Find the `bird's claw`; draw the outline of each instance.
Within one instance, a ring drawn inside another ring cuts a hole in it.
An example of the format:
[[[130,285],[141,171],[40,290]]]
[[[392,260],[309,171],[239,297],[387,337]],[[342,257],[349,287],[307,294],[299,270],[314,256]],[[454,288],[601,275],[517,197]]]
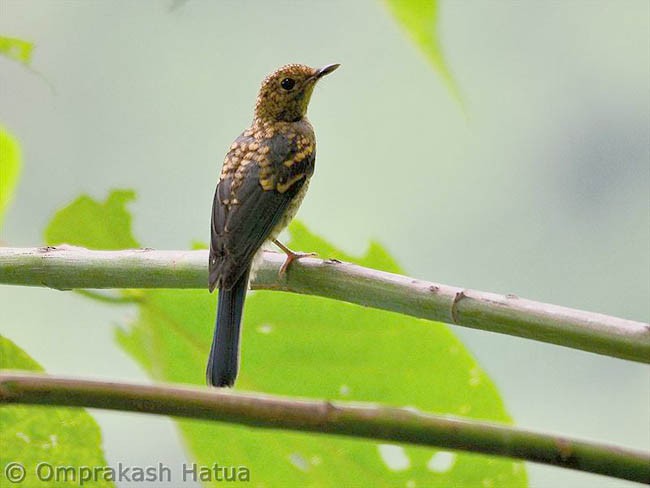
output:
[[[313,257],[318,255],[314,252],[302,253],[304,252],[296,252],[292,251],[290,252],[286,252],[286,258],[279,271],[279,275],[281,276],[285,275],[288,268],[294,260],[298,260],[302,258],[309,257]]]

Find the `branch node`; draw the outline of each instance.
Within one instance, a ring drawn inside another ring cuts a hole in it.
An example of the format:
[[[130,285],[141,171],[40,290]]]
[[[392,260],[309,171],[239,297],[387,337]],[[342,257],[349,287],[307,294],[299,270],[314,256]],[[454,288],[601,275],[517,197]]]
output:
[[[72,289],[70,288],[64,288],[60,287],[52,286],[47,283],[43,281],[41,281],[42,286],[46,288],[58,291],[69,291]]]
[[[459,320],[457,314],[457,308],[458,304],[463,298],[467,297],[465,290],[461,290],[455,294],[455,296],[452,302],[451,309],[451,317],[454,324],[459,324]]]
[[[322,422],[319,423],[324,426],[336,420],[338,408],[329,400],[325,400],[327,401],[322,402]]]
[[[557,438],[555,443],[559,456],[562,461],[566,461],[572,456],[573,452],[572,446],[570,442],[566,439],[562,438]]]

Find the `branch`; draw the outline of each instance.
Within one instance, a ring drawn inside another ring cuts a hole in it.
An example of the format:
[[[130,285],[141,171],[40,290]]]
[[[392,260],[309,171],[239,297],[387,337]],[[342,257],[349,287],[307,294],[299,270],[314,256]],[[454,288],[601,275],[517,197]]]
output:
[[[505,425],[423,413],[414,410],[366,404],[356,404],[298,399],[267,395],[234,393],[225,391],[174,386],[133,384],[60,377],[28,373],[0,372],[0,404],[26,404],[97,408],[148,413],[225,422],[257,427],[322,433],[446,448],[514,458],[615,477],[650,484],[650,454],[616,447],[529,431]]]
[[[305,259],[294,262],[285,277],[279,277],[278,271],[284,259],[284,254],[266,252],[262,264],[252,285],[252,289],[268,289],[320,296],[432,320],[531,339],[639,362],[650,363],[650,324],[536,302],[511,295],[501,295],[428,282],[331,260]],[[115,251],[94,251],[68,246],[41,248],[0,248],[0,284],[43,286],[57,289],[94,288],[207,288],[207,251],[158,251],[146,249]]]

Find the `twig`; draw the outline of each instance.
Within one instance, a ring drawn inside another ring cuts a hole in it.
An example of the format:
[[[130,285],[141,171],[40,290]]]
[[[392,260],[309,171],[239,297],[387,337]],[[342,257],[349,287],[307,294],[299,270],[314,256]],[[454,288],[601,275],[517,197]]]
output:
[[[277,272],[284,260],[284,255],[266,251],[260,270],[252,284],[253,289],[269,289],[321,296],[405,314],[416,317],[517,336],[639,362],[650,363],[650,324],[536,302],[511,295],[501,295],[423,281],[336,261],[309,258],[294,262],[286,275],[279,277]],[[96,251],[67,246],[41,248],[0,248],[0,284],[43,286],[58,289],[93,288],[207,288],[207,251],[160,251],[150,250]]]
[[[283,429],[339,435],[446,448],[509,457],[646,483],[650,483],[650,454],[622,448],[529,431],[506,425],[423,413],[415,410],[366,404],[350,404],[254,394],[245,394],[168,385],[148,385],[89,380],[5,371],[0,373],[0,404],[26,404],[97,408],[212,420],[264,428]]]

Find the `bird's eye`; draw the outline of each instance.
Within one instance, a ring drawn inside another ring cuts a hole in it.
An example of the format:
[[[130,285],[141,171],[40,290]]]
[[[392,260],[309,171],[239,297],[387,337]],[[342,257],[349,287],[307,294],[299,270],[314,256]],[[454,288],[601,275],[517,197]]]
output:
[[[291,78],[284,78],[281,82],[280,84],[283,89],[287,91],[290,91],[295,85],[295,80]]]

